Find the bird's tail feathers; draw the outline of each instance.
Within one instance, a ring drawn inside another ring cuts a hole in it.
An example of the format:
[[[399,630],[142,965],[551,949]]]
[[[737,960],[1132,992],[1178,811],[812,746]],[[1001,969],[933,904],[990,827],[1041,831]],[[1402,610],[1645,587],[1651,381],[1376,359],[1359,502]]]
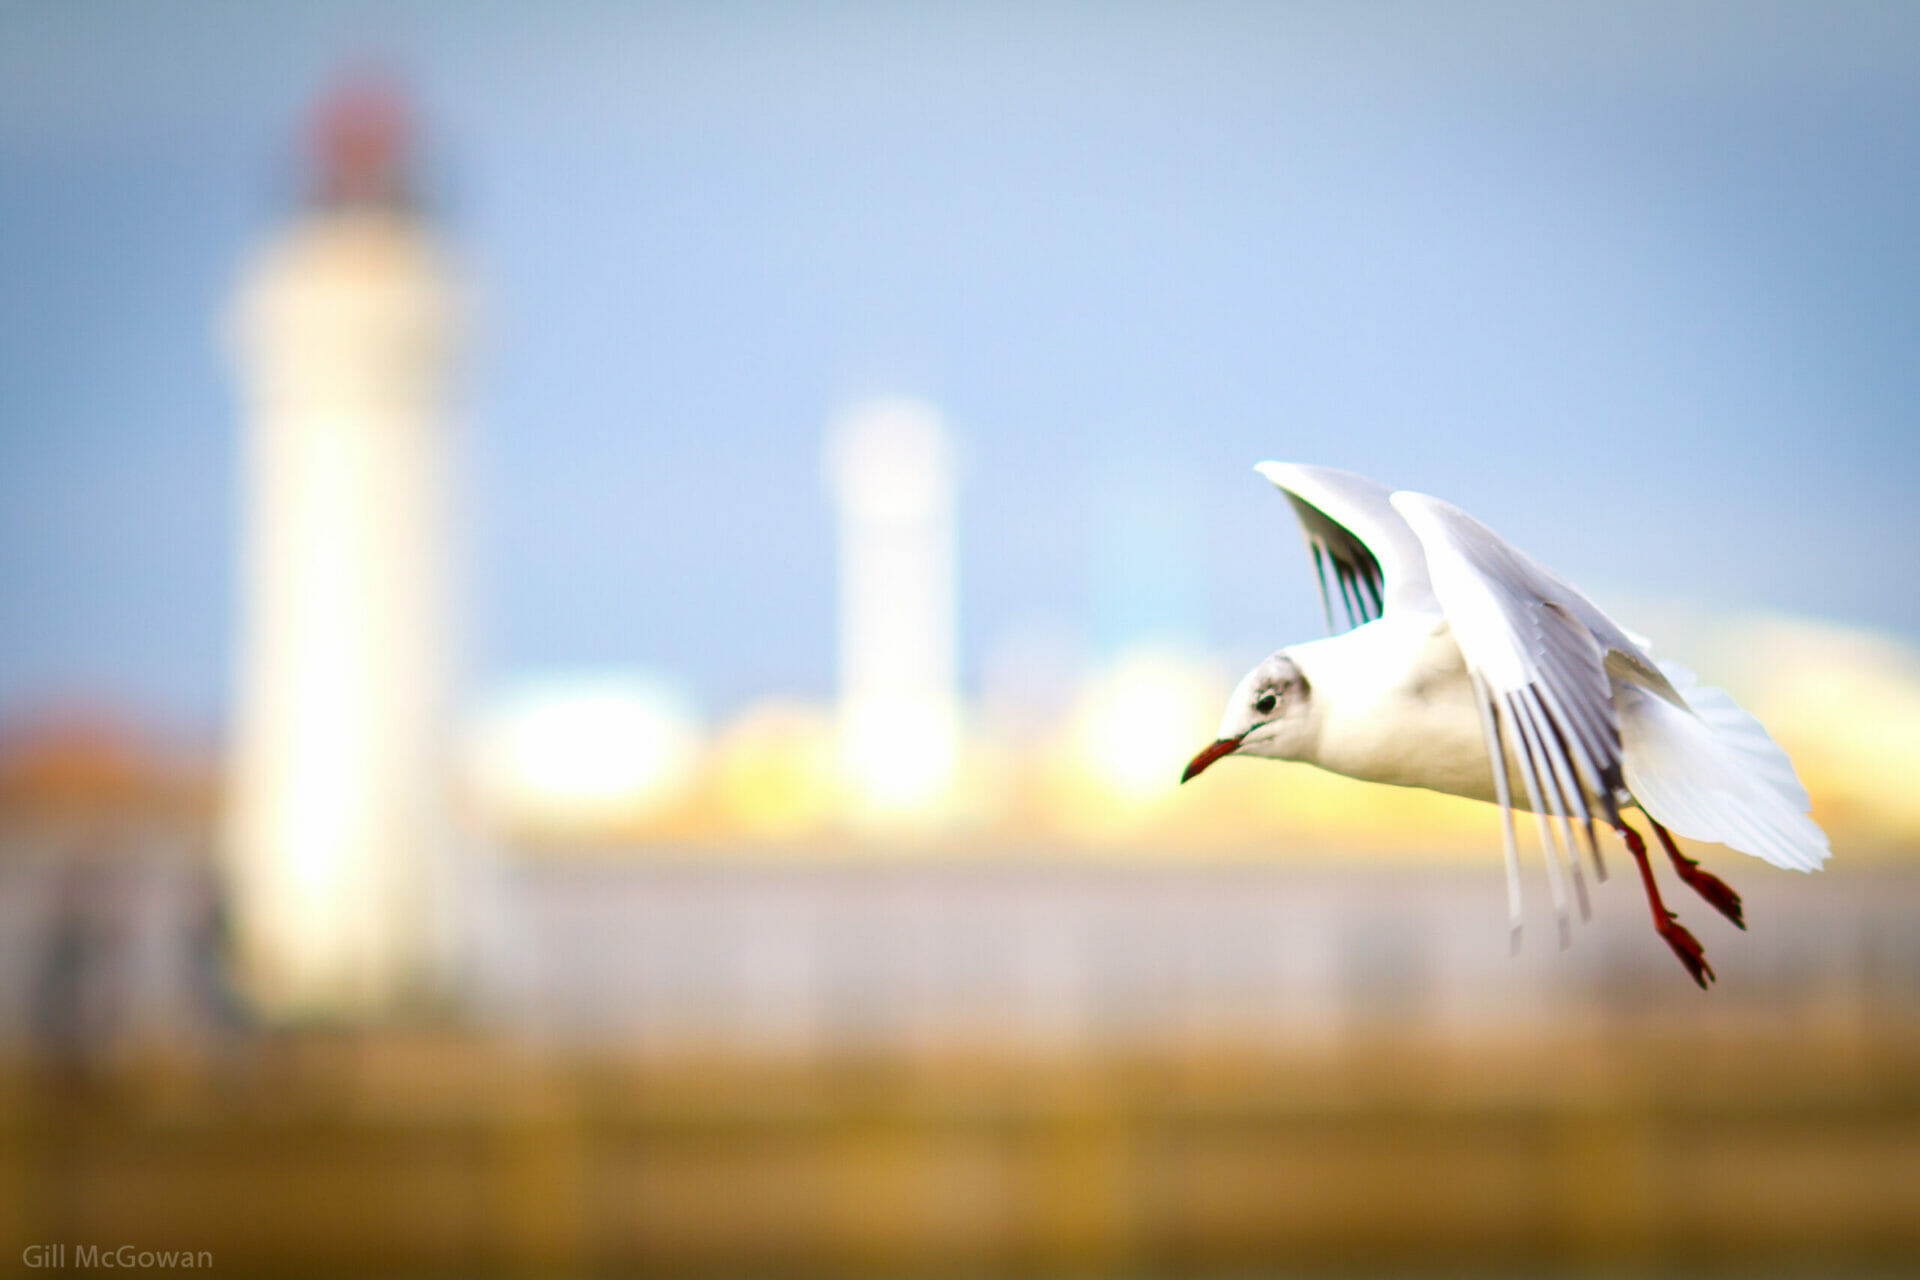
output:
[[[1829,856],[1829,839],[1807,815],[1811,802],[1788,757],[1759,722],[1722,690],[1700,685],[1693,673],[1673,662],[1660,662],[1660,670],[1685,700],[1685,709],[1633,682],[1616,685],[1626,783],[1635,800],[1656,820],[1685,837],[1724,844],[1784,868],[1816,870]]]

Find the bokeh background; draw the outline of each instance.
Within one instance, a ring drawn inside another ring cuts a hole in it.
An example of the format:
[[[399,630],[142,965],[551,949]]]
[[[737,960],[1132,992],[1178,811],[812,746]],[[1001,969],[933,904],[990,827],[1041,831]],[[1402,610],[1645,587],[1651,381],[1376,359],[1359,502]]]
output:
[[[208,1250],[222,1269],[254,1272],[837,1273],[1897,1274],[1920,1264],[1920,514],[1920,13],[1897,5],[146,5],[0,3],[0,1244]],[[1594,919],[1560,952],[1532,850],[1526,945],[1510,958],[1493,810],[1242,760],[1176,786],[1240,670],[1324,625],[1291,512],[1249,468],[1269,456],[1348,467],[1470,509],[1761,716],[1795,758],[1837,855],[1817,877],[1695,849],[1748,898],[1746,935],[1671,887],[1721,979],[1702,995],[1652,934],[1631,874],[1594,886]],[[273,755],[273,691],[321,671],[433,748],[392,768],[422,805],[421,840],[309,841],[308,880],[248,896],[301,823],[247,790],[268,774],[318,795],[372,758],[349,732],[319,757]],[[432,672],[288,657],[263,635],[326,589],[365,627],[413,638]],[[272,458],[314,395],[370,442],[356,482]],[[407,936],[348,982],[275,978],[275,939],[351,954],[366,919]],[[291,504],[342,557],[326,584],[270,531]]]

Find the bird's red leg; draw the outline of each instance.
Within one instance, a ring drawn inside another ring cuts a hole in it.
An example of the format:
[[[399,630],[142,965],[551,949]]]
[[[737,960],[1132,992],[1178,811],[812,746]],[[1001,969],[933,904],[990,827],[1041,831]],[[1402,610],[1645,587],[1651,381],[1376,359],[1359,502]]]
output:
[[[1715,977],[1700,944],[1665,906],[1656,885],[1642,837],[1617,816],[1613,822],[1637,862],[1653,915],[1656,930],[1672,949],[1698,985],[1705,990]]]
[[[1716,876],[1700,868],[1699,863],[1683,854],[1667,830],[1648,814],[1648,820],[1665,849],[1679,877],[1739,928],[1745,929],[1742,901],[1738,893]]]

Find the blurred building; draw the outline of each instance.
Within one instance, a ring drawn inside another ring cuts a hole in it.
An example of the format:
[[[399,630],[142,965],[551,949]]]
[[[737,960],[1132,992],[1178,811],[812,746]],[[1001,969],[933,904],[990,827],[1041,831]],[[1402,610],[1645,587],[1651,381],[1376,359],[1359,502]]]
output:
[[[241,616],[234,750],[224,834],[244,986],[263,1009],[277,1015],[320,1016],[377,1012],[443,992],[453,957],[454,849],[449,826],[448,687],[447,391],[458,317],[453,280],[430,225],[407,190],[405,110],[390,90],[361,87],[338,93],[317,115],[317,174],[311,204],[246,265],[231,329],[245,412]]]
[[[955,650],[954,466],[951,447],[937,410],[915,400],[884,400],[861,405],[834,425],[828,441],[827,474],[840,510],[839,711],[842,765],[856,815],[886,823],[938,814],[958,758],[960,723]]]

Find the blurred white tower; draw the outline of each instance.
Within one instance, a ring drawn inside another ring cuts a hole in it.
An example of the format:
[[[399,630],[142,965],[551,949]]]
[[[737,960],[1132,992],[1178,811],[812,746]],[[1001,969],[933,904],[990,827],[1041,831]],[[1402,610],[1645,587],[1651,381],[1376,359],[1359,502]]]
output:
[[[840,528],[839,709],[842,768],[859,816],[884,823],[937,818],[943,813],[956,764],[959,730],[955,650],[954,462],[938,412],[922,402],[895,399],[862,404],[834,424],[828,438],[827,471],[838,503]]]
[[[360,1016],[428,1003],[450,994],[455,942],[454,853],[449,804],[446,394],[456,327],[455,293],[429,227],[408,202],[403,173],[404,112],[392,92],[364,87],[340,93],[319,114],[320,179],[312,206],[248,265],[231,320],[245,415],[237,708],[224,837],[241,977],[260,1010],[277,1017]]]

